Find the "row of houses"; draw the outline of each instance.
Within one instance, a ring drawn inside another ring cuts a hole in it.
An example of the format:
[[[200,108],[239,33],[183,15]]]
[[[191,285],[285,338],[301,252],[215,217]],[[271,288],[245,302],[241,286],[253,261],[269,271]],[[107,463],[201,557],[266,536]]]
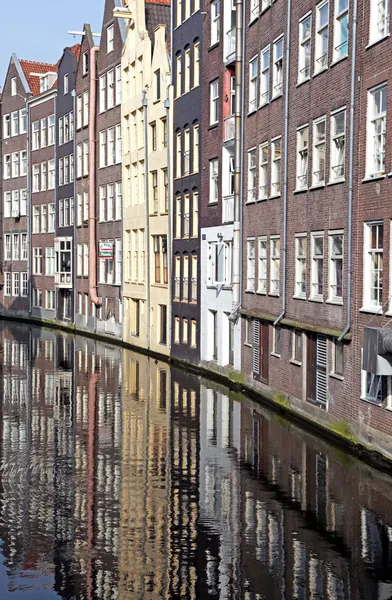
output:
[[[304,1],[279,5],[279,0],[250,2],[179,0],[172,6],[167,0],[106,0],[101,34],[94,35],[85,23],[79,44],[66,49],[59,61],[50,65],[11,58],[1,100],[2,126],[2,217],[3,287],[0,298],[3,314],[76,324],[77,328],[122,339],[126,343],[227,374],[270,396],[284,395],[292,408],[326,425],[340,427],[389,454],[392,396],[388,327],[391,305],[390,282],[390,134],[388,125],[389,39],[389,2]]]

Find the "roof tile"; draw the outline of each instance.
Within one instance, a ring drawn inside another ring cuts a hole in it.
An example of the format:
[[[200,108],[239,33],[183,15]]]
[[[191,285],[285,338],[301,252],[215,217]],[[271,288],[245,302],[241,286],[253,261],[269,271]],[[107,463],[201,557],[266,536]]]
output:
[[[40,78],[36,75],[32,75],[32,73],[37,73],[44,74],[48,72],[57,72],[57,64],[51,64],[39,62],[32,61],[21,59],[20,64],[26,77],[28,83],[32,93],[34,96],[40,94]]]

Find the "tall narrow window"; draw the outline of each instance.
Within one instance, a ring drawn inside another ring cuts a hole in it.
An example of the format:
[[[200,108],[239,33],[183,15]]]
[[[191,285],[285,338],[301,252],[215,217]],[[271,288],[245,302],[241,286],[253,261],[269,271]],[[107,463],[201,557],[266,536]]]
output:
[[[209,161],[210,167],[210,173],[209,196],[209,203],[216,203],[218,200],[218,181],[219,175],[218,158]]]
[[[176,96],[177,98],[181,96],[182,84],[182,57],[180,53],[176,57]]]
[[[378,309],[382,307],[383,270],[383,222],[376,223],[365,223],[365,249],[364,272],[364,307]]]
[[[198,259],[197,255],[192,255],[191,260],[191,301],[195,302],[196,300],[197,302],[197,275],[198,263]]]
[[[190,132],[189,128],[188,128],[184,130],[184,140],[183,167],[183,173],[184,175],[188,175],[190,171]]]
[[[259,200],[267,198],[268,194],[268,143],[263,143],[265,144],[260,145],[259,152],[260,167],[259,172]]]
[[[311,257],[312,261],[311,268],[311,288],[310,293],[312,299],[323,300],[323,296],[324,288],[323,283],[324,279],[323,275],[324,265],[324,241],[323,232],[318,233],[312,233],[311,240],[312,247],[311,250]]]
[[[246,291],[251,292],[255,292],[255,239],[253,238],[247,240],[247,280]]]
[[[176,178],[181,177],[182,152],[181,143],[181,132],[177,132],[176,137]]]
[[[181,24],[182,20],[182,0],[176,0],[176,25],[177,27]]]
[[[251,149],[253,150],[248,151],[248,193],[247,202],[255,202],[256,198],[256,149]]]
[[[210,125],[216,124],[219,120],[219,80],[217,79],[210,83]]]
[[[107,108],[109,109],[113,108],[115,99],[114,90],[115,92],[114,85],[114,71],[113,69],[109,71],[108,70],[107,77]]]
[[[321,185],[325,183],[325,153],[326,131],[326,120],[324,116],[313,123],[313,170],[312,185]]]
[[[267,238],[264,236],[258,238],[258,283],[257,292],[262,294],[266,294],[267,290]]]
[[[189,92],[191,85],[191,58],[190,49],[189,47],[185,49],[184,60],[184,93],[185,93]]]
[[[198,237],[198,223],[199,197],[198,192],[193,192],[192,201],[192,237]]]
[[[336,113],[331,116],[331,143],[330,154],[331,152],[330,161],[330,177],[331,181],[335,181],[344,179],[345,173],[345,152],[346,120],[345,118],[346,114],[345,109]]]
[[[190,225],[190,197],[189,193],[185,193],[184,196],[183,222],[183,237],[189,237]]]
[[[329,286],[328,299],[329,301],[341,303],[343,296],[343,232],[329,232]]]
[[[175,231],[175,235],[176,239],[181,238],[181,196],[177,196],[176,199],[176,204],[175,208],[176,212]]]
[[[316,73],[324,69],[328,66],[328,50],[329,28],[329,1],[322,1],[316,8],[316,29],[315,52],[315,64],[314,69]]]
[[[280,291],[280,239],[277,235],[270,238],[270,295],[279,295]]]
[[[298,235],[295,239],[295,296],[302,298],[306,297],[306,254],[307,242],[306,235]]]
[[[107,53],[109,53],[113,51],[114,49],[114,26],[112,23],[107,29]]]
[[[389,0],[371,0],[370,5],[370,29],[369,42],[373,43],[389,34],[389,23],[390,11]]]
[[[311,32],[312,18],[310,14],[299,23],[299,49],[298,72],[298,82],[300,83],[310,78],[311,43]]]
[[[192,161],[193,163],[192,170],[194,173],[199,171],[199,126],[197,123],[193,128],[193,146]]]
[[[333,60],[336,61],[348,55],[348,7],[349,3],[348,0],[339,0],[335,2],[335,13],[334,36],[334,45]]]
[[[183,268],[182,289],[182,301],[188,301],[189,291],[189,257],[188,255],[184,255],[183,260]]]
[[[106,73],[100,77],[100,83],[99,104],[99,109],[101,113],[105,111],[106,109]]]
[[[200,45],[199,41],[198,41],[194,43],[193,52],[193,87],[197,87],[199,85],[200,63]]]
[[[276,97],[282,94],[283,88],[283,37],[276,41],[273,45],[273,90],[272,97]]]
[[[271,196],[280,195],[280,185],[281,163],[281,138],[271,141],[272,166],[271,171]]]
[[[385,173],[385,148],[386,126],[386,112],[387,90],[386,84],[369,91],[368,98],[368,116],[367,139],[367,176],[371,177],[383,174]]]
[[[307,188],[308,184],[308,152],[309,130],[309,126],[307,125],[297,130],[297,189],[303,189]]]
[[[174,288],[174,298],[178,300],[179,300],[180,296],[180,274],[181,262],[180,256],[176,256],[175,259],[175,267]]]
[[[211,45],[212,45],[218,42],[220,38],[220,0],[214,0],[211,4]]]
[[[258,81],[258,58],[256,55],[249,63],[249,104],[248,108],[249,112],[256,110],[257,106]]]

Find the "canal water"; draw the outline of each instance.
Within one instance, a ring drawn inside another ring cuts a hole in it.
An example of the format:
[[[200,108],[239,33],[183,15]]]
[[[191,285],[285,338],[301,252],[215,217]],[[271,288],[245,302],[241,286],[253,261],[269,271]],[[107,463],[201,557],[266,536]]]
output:
[[[0,598],[23,599],[206,599],[210,598],[258,600],[296,599],[323,600],[387,600],[392,598],[392,480],[260,406],[213,383],[138,354],[81,337],[74,337],[22,325],[0,325],[1,412],[0,427]]]

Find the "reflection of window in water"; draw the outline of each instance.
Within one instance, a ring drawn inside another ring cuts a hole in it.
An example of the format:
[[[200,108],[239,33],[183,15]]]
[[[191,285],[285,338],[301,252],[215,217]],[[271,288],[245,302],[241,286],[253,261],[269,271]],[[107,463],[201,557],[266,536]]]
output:
[[[255,504],[253,496],[251,492],[247,491],[245,493],[245,510],[244,514],[246,527],[245,532],[245,538],[247,542],[252,543],[255,529],[255,517],[254,519]]]
[[[231,483],[231,478],[228,476],[223,476],[221,480],[220,490],[221,508],[221,516],[222,520],[227,520],[230,518],[231,510],[231,500],[232,496]]]
[[[256,504],[256,558],[265,564],[266,561],[267,534],[267,512],[265,503],[261,502],[257,499]]]
[[[217,418],[218,402],[217,391],[208,388],[207,393],[207,438],[211,445],[216,446],[217,440]]]
[[[316,556],[311,556],[309,560],[309,591],[310,593],[309,600],[323,600],[324,596],[323,589],[323,574],[322,572],[323,562],[319,560]]]
[[[165,369],[158,369],[158,398],[159,406],[160,410],[165,411],[167,406],[167,373]]]
[[[260,423],[258,419],[254,419],[253,424],[253,468],[257,473],[260,469],[259,458],[260,435]]]
[[[273,484],[277,484],[280,478],[280,461],[279,457],[275,455],[271,455],[271,481]]]
[[[363,507],[361,509],[361,555],[363,560],[378,568],[385,566],[392,568],[392,528],[388,526],[372,511]]]
[[[336,501],[332,499],[330,501],[330,516],[331,516],[329,525],[329,529],[337,534],[343,538],[344,532],[344,510],[343,505]]]
[[[325,456],[317,453],[316,458],[316,514],[317,518],[322,524],[326,524],[327,520],[326,518],[327,514],[327,460]]]
[[[291,466],[290,481],[290,488],[291,498],[293,502],[301,502],[302,498],[302,477],[300,472],[295,468]]]
[[[215,466],[206,464],[205,467],[205,503],[207,507],[213,511],[215,510],[215,501],[216,493],[215,495],[216,487],[216,470]]]
[[[306,596],[306,581],[307,563],[306,546],[304,542],[293,538],[293,597],[297,600],[305,600]]]
[[[342,581],[328,568],[327,575],[327,596],[328,600],[346,600],[344,589],[344,585]]]
[[[218,562],[217,558],[213,556],[211,552],[206,548],[206,580],[208,591],[210,595],[216,595],[218,592],[217,586],[218,576]]]
[[[280,544],[279,525],[278,520],[274,513],[270,512],[268,514],[268,564],[271,569],[275,571],[275,573],[279,573],[280,569]]]

